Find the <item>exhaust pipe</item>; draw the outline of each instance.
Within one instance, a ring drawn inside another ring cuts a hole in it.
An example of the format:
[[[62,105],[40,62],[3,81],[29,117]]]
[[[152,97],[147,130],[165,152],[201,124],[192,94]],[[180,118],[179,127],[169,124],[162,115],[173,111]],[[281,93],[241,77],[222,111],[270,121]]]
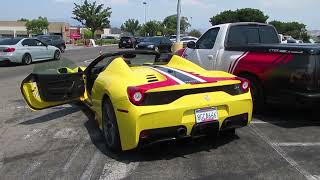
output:
[[[177,131],[178,137],[182,137],[186,136],[187,132],[186,133],[186,128],[181,127],[177,129]]]
[[[228,128],[232,126],[232,122],[229,120],[225,120],[224,124],[225,122],[225,128]]]

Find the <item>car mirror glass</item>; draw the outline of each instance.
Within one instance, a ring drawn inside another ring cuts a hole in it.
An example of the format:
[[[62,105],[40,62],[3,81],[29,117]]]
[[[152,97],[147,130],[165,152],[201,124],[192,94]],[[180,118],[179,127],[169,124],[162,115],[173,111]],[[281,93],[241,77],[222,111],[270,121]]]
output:
[[[187,47],[191,49],[196,49],[196,43],[193,41],[191,41],[187,43]]]

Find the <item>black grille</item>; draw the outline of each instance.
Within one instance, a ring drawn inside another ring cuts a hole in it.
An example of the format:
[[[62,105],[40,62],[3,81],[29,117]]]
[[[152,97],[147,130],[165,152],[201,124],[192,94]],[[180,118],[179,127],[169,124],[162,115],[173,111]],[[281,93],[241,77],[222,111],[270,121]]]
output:
[[[192,94],[197,94],[209,92],[215,92],[222,91],[227,93],[231,95],[238,95],[243,93],[240,88],[240,84],[235,84],[231,85],[221,86],[202,88],[190,89],[180,90],[168,91],[145,93],[145,98],[142,104],[140,104],[145,106],[150,105],[159,105],[172,103],[174,101],[184,96]]]
[[[156,76],[154,75],[147,75],[146,79],[147,79],[148,82],[157,82],[158,80]]]

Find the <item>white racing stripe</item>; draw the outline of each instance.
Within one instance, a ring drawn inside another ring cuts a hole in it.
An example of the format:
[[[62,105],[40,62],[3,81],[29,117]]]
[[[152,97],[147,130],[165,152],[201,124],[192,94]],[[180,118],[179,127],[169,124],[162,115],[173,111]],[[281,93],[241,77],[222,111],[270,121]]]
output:
[[[80,178],[80,180],[90,180],[94,169],[96,164],[101,157],[100,155],[101,155],[99,151],[97,150],[96,150],[88,165],[87,166],[87,167],[83,173]]]
[[[294,146],[298,147],[313,146],[320,146],[320,142],[313,142],[315,143],[309,142],[304,143],[296,142],[283,142],[281,143],[272,143],[275,145],[285,147],[290,147]]]
[[[235,69],[236,69],[237,66],[241,59],[242,59],[246,56],[248,56],[246,55],[250,52],[248,52],[244,53],[239,59],[237,59],[234,63],[233,69],[231,69],[230,73],[233,74]]]
[[[150,68],[152,69],[167,76],[175,81],[180,84],[184,84],[186,83],[177,78],[171,75],[170,74],[155,68],[151,67]]]
[[[170,70],[178,72],[193,79],[203,83],[208,82],[204,80],[189,73],[176,69],[164,66],[158,66],[166,69],[170,69]]]
[[[288,156],[282,148],[271,142],[271,140],[266,136],[257,128],[256,128],[253,124],[249,126],[253,131],[254,133],[268,144],[284,159],[294,168],[308,180],[318,180],[317,178],[312,175],[298,164],[295,160]]]

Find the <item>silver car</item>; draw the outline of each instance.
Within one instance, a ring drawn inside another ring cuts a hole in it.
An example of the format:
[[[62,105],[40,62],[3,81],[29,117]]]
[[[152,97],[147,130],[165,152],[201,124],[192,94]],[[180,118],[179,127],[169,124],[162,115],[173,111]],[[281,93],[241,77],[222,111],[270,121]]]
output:
[[[32,63],[32,62],[44,60],[59,60],[61,56],[61,53],[59,49],[53,46],[48,45],[36,39],[32,38],[6,38],[8,39],[4,39],[0,40],[0,62],[6,61],[11,62],[18,63],[22,63],[27,65]]]

